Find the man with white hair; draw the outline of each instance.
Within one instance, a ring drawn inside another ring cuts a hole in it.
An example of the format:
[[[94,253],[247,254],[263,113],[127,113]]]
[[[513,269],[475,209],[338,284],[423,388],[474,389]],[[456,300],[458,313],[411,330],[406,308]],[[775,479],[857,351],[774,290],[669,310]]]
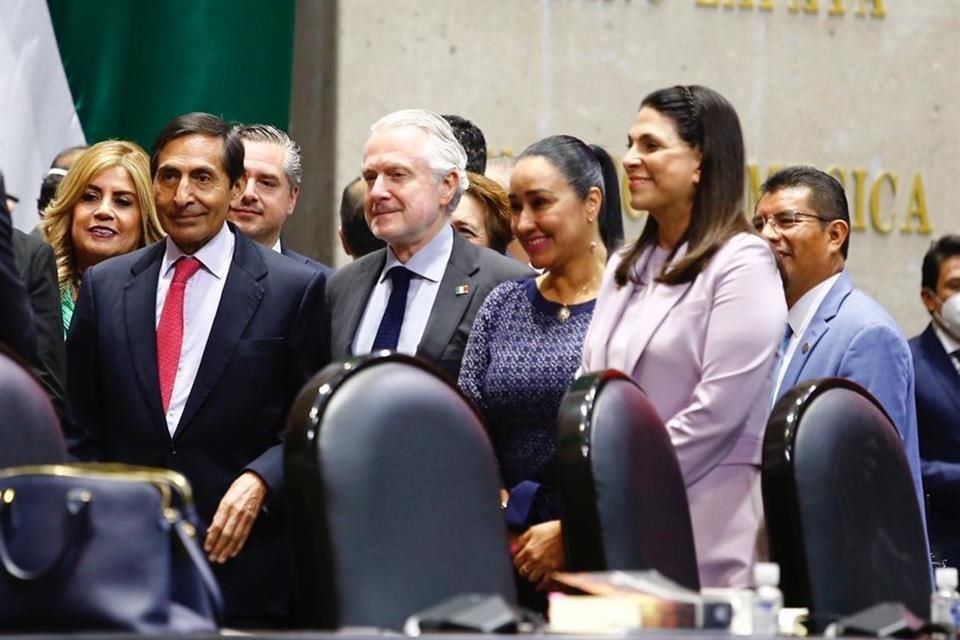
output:
[[[327,283],[331,356],[334,361],[383,349],[419,355],[435,362],[456,379],[473,320],[486,295],[501,281],[534,275],[528,268],[493,251],[472,245],[454,232],[450,218],[468,184],[465,152],[447,122],[436,113],[420,110],[402,110],[387,115],[373,125],[363,153],[361,176],[366,183],[365,216],[372,233],[388,245],[340,269]]]

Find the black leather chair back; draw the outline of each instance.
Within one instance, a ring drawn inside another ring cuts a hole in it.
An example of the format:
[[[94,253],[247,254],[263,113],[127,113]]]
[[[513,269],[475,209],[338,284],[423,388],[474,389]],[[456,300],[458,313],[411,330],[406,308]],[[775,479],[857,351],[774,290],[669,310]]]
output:
[[[306,385],[295,402],[288,421],[285,466],[296,556],[298,618],[304,627],[376,626],[400,630],[407,616],[464,592],[501,594],[511,603],[516,601],[505,523],[498,501],[499,480],[494,454],[481,420],[469,402],[428,362],[398,354],[379,354],[327,366]]]
[[[563,530],[567,569],[574,571],[630,570],[654,569],[690,589],[700,589],[693,534],[685,487],[676,454],[664,424],[642,390],[629,378],[617,370],[585,374],[574,382],[561,402],[558,433]]]
[[[817,629],[837,616],[848,615],[884,601],[901,602],[919,616],[928,617],[931,587],[930,574],[920,510],[902,442],[895,427],[877,401],[861,386],[844,379],[828,378],[801,383],[782,396],[773,409],[764,438],[762,478],[763,499],[772,556],[781,566],[781,585],[787,606],[808,607],[814,614]]]
[[[65,445],[57,416],[47,394],[36,379],[14,357],[0,348],[0,444],[0,468],[4,467],[37,464],[52,464],[65,461],[67,457]]]

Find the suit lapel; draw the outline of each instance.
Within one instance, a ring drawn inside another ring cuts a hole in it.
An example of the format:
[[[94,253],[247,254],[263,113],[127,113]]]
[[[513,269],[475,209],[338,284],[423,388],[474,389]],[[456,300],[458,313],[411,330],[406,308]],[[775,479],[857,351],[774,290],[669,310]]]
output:
[[[478,249],[454,232],[454,240],[450,259],[442,277],[432,310],[416,353],[433,360],[439,360],[451,341],[478,288],[474,276],[479,270]]]
[[[643,312],[636,317],[631,339],[622,364],[625,372],[629,373],[634,370],[647,345],[668,314],[687,292],[693,281],[675,285],[667,285],[659,283],[649,283],[653,288],[646,300]],[[652,256],[654,247],[650,246],[637,262],[637,267],[640,273],[644,273],[648,262]],[[671,262],[675,262],[683,258],[687,250],[687,245],[683,244],[679,249]],[[621,308],[619,316],[625,311]],[[632,289],[632,287],[624,287],[623,289]]]
[[[334,361],[352,356],[351,346],[371,294],[386,261],[386,249],[380,249],[368,259],[356,263],[357,275],[344,284],[350,287],[345,296],[335,302],[335,307],[331,311],[335,314],[331,335],[331,350]]]
[[[805,364],[811,356],[817,344],[829,330],[829,324],[838,313],[843,302],[853,289],[852,283],[847,273],[843,271],[821,303],[799,341],[786,371],[780,387],[780,395],[794,386],[802,379],[802,374]]]
[[[234,232],[236,240],[233,259],[226,279],[217,311],[188,400],[174,436],[178,437],[189,424],[223,373],[264,295],[264,289],[259,283],[267,274],[267,269],[255,246],[239,232]]]
[[[123,294],[124,316],[127,342],[131,357],[131,367],[138,383],[149,414],[157,418],[157,427],[169,436],[163,413],[158,371],[156,339],[156,295],[160,268],[166,245],[166,242],[158,242],[131,269],[131,279],[124,285]]]

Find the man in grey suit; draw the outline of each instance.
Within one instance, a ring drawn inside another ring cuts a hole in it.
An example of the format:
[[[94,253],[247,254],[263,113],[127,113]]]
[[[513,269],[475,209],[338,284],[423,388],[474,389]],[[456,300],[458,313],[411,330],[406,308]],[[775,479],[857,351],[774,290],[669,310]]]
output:
[[[388,114],[373,125],[363,153],[362,176],[366,183],[365,216],[373,234],[388,245],[340,269],[327,283],[331,356],[334,361],[384,348],[417,355],[433,361],[456,379],[473,320],[487,293],[502,281],[535,275],[526,266],[490,250],[471,245],[452,230],[450,218],[468,184],[465,152],[448,124],[439,114],[420,110],[404,110]]]

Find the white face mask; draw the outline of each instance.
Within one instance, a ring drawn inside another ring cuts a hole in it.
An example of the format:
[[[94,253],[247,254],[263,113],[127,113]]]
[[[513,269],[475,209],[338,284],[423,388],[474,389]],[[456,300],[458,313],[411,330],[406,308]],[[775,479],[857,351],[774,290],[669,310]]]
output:
[[[939,312],[934,314],[935,317],[942,326],[957,339],[960,339],[960,292],[951,296],[944,301]]]

